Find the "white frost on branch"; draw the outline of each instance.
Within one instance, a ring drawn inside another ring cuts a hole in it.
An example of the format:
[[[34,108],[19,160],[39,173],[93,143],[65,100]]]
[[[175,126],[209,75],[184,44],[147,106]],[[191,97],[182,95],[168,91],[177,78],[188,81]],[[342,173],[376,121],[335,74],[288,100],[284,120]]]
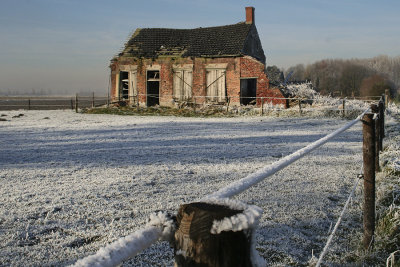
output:
[[[282,90],[284,90],[286,94],[290,95],[292,97],[296,97],[311,100],[317,95],[317,93],[313,88],[313,86],[311,82],[304,82],[306,83],[293,84],[289,84]]]
[[[166,213],[160,212],[157,214],[152,214],[149,221],[144,229],[139,230],[130,235],[119,239],[103,248],[100,248],[97,253],[79,260],[72,266],[77,267],[101,267],[99,266],[106,267],[117,266],[122,262],[134,256],[142,251],[161,238],[162,240],[170,238],[175,228],[173,220],[169,218]]]
[[[224,231],[241,231],[247,229],[255,229],[257,226],[262,213],[262,209],[254,205],[247,205],[239,201],[227,199],[210,199],[206,201],[209,203],[222,205],[227,206],[232,209],[239,210],[244,210],[240,213],[220,220],[214,220],[211,230],[211,234],[218,234]]]
[[[163,212],[159,211],[161,212],[151,214],[150,217],[150,221],[145,225],[148,227],[154,226],[155,227],[162,227],[162,231],[160,239],[162,240],[169,241],[173,238],[174,233],[176,229],[176,227],[175,223],[166,212]]]
[[[266,266],[266,262],[264,258],[261,257],[255,247],[256,243],[255,234],[255,230],[257,227],[263,211],[262,209],[254,205],[248,205],[242,202],[236,200],[232,200],[228,198],[206,198],[205,202],[212,204],[222,205],[234,210],[242,210],[242,212],[233,216],[225,218],[221,220],[214,220],[213,224],[210,231],[213,234],[218,234],[224,231],[239,231],[252,229],[253,233],[251,236],[251,246],[250,250],[251,258],[251,262],[254,267],[261,267]]]

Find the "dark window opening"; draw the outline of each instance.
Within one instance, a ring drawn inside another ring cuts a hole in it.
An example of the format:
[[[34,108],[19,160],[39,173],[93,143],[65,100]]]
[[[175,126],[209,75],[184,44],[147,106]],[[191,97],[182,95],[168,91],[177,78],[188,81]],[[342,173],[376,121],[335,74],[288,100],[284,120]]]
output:
[[[159,90],[160,80],[159,71],[147,71],[147,105],[148,107],[152,106],[159,105]]]
[[[159,75],[159,71],[157,70],[155,71],[147,71],[147,77],[148,81],[154,80],[158,80],[158,82],[160,78]]]
[[[256,78],[252,78],[250,79],[241,79],[240,82],[240,104],[243,105],[249,105],[256,104],[256,98],[257,84],[257,80]]]
[[[119,92],[120,98],[121,100],[125,100],[129,98],[129,73],[126,71],[121,71],[120,74],[120,94]]]

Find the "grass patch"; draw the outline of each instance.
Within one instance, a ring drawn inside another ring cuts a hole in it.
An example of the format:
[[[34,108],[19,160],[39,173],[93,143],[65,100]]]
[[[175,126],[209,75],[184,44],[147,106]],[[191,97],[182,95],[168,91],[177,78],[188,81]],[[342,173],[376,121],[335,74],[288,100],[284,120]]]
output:
[[[195,109],[191,106],[185,106],[180,108],[156,106],[154,107],[142,107],[120,106],[101,107],[82,109],[81,112],[87,114],[100,114],[123,115],[148,116],[166,116],[189,117],[226,117],[249,116],[289,117],[317,117],[353,119],[359,115],[359,111],[346,112],[346,116],[343,117],[340,111],[333,110],[315,109],[308,108],[300,113],[297,107],[286,109],[264,109],[261,115],[260,107],[248,106],[235,106],[229,107],[221,105],[211,105],[209,106],[202,106]]]
[[[100,114],[123,115],[150,116],[169,116],[192,117],[232,117],[237,115],[232,112],[228,112],[225,107],[207,107],[209,108],[195,110],[191,108],[183,108],[179,109],[167,107],[162,107],[156,106],[158,107],[107,107],[87,109],[83,109],[81,113],[90,114]]]

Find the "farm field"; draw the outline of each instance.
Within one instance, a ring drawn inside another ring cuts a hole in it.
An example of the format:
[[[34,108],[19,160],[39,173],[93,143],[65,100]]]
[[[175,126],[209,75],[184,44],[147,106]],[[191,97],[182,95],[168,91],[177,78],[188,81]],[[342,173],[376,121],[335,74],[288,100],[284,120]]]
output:
[[[180,204],[196,201],[226,185],[251,173],[281,158],[332,132],[349,121],[339,119],[251,117],[212,118],[147,117],[79,114],[71,111],[1,111],[7,121],[0,121],[0,266],[65,266],[95,252],[100,248],[143,227],[152,212],[162,210],[175,214]],[[245,203],[257,205],[264,210],[256,236],[256,249],[270,266],[307,266],[313,255],[319,257],[330,231],[337,219],[361,167],[362,149],[361,122],[309,155],[236,197]],[[359,233],[362,227],[360,186],[324,261],[340,265],[351,246],[349,238]],[[158,242],[123,265],[140,266],[173,266],[173,251],[166,242]]]
[[[76,100],[75,96],[68,97],[66,96],[56,96],[52,97],[46,96],[32,96],[8,97],[0,96],[0,110],[16,110],[20,109],[35,110],[56,110],[75,109]],[[107,97],[102,97],[96,96],[96,99],[89,96],[79,96],[78,100],[78,104],[79,108],[89,108],[93,105],[98,106],[103,105],[107,103]]]

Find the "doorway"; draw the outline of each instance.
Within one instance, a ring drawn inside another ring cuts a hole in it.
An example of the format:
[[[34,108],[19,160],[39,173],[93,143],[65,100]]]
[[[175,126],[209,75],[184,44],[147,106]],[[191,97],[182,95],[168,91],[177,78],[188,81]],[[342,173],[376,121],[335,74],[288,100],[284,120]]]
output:
[[[243,105],[248,105],[255,104],[256,102],[257,81],[257,79],[255,78],[247,78],[245,79],[240,79],[240,104]]]
[[[160,78],[160,74],[158,70],[151,70],[147,71],[147,105],[148,107],[152,106],[159,105],[159,94]]]

